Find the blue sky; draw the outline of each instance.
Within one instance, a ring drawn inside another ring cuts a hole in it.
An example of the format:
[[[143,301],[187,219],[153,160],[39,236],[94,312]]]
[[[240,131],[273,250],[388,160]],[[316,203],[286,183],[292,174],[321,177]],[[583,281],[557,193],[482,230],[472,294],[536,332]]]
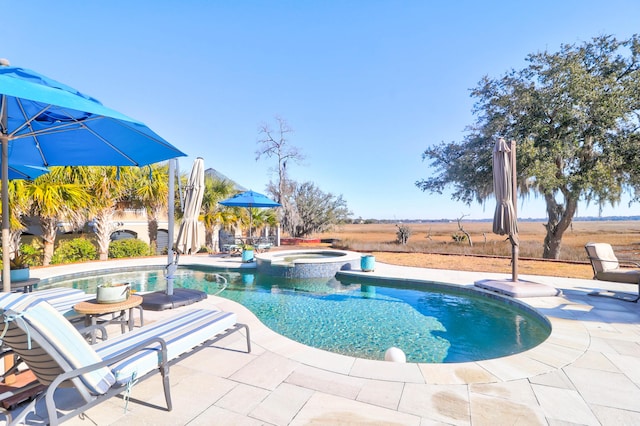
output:
[[[290,176],[299,182],[312,181],[323,191],[343,196],[355,217],[387,219],[454,219],[464,214],[469,220],[493,217],[494,201],[469,207],[446,196],[421,192],[413,183],[431,173],[420,157],[427,146],[445,141],[461,141],[466,127],[474,122],[470,92],[485,74],[495,79],[512,68],[524,68],[526,55],[541,50],[557,51],[561,43],[580,43],[605,33],[624,39],[639,31],[640,2],[636,0],[586,1],[376,1],[191,1],[73,1],[55,2],[35,0],[22,2],[1,1],[0,56],[10,59],[12,65],[33,69],[99,99],[102,103],[141,121],[190,156],[180,160],[180,169],[188,171],[197,155],[204,158],[206,167],[213,167],[249,189],[264,192],[275,163],[268,160],[255,161],[259,126],[279,115],[295,130],[289,141],[307,156],[302,165],[290,165]],[[519,203],[519,217],[545,217],[543,202],[532,198]],[[623,204],[602,214],[638,214],[640,207]],[[581,205],[579,215],[597,215],[597,208]]]

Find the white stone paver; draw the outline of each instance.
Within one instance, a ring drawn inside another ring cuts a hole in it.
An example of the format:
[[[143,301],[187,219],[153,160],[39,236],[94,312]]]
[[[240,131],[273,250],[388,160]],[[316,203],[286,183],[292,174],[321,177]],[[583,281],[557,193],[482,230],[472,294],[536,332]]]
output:
[[[433,420],[440,421],[448,424],[465,425],[470,424],[471,420],[470,412],[469,395],[468,389],[466,385],[434,385],[406,383],[399,405],[399,411],[410,413]]]
[[[352,400],[318,392],[314,394],[290,424],[294,426],[301,425],[366,425],[420,425],[420,418],[416,416]]]
[[[364,383],[363,379],[306,366],[301,366],[287,378],[287,383],[315,390],[329,394],[341,396],[350,399],[355,399],[361,391]]]
[[[170,412],[137,401],[164,406],[159,376],[154,376],[136,385],[126,413],[123,399],[114,398],[88,410],[86,419],[71,419],[67,425],[185,424],[193,425],[226,424],[250,425],[365,424],[429,425],[436,424],[471,424],[475,425],[512,424],[533,425],[598,424],[609,425],[640,424],[640,308],[638,304],[586,295],[597,287],[633,292],[632,286],[566,278],[529,276],[522,278],[561,288],[561,296],[525,298],[520,301],[533,307],[548,318],[554,330],[548,340],[530,351],[499,359],[453,364],[394,364],[385,362],[361,360],[314,349],[280,336],[266,327],[247,309],[231,301],[213,296],[197,304],[199,308],[213,306],[238,313],[239,321],[251,327],[252,354],[244,353],[244,338],[237,333],[185,359],[170,369],[174,410]],[[421,280],[467,286],[480,279],[503,279],[506,275],[403,267],[378,263],[375,271],[365,274],[401,279]],[[164,265],[165,258],[146,258],[133,261],[111,261],[33,269],[32,275],[41,278],[127,266]],[[235,268],[239,260],[204,256],[181,256],[181,265],[198,264]],[[145,320],[149,322],[172,315],[172,311],[145,312]],[[39,424],[33,416],[29,424]]]
[[[265,389],[273,390],[279,386],[299,365],[299,364],[273,352],[266,352],[257,358],[240,370],[229,377],[235,381],[248,384]]]
[[[404,387],[404,383],[396,382],[373,380],[366,380],[363,384],[361,389],[356,399],[359,401],[395,410],[398,408],[399,403]]]
[[[567,422],[574,424],[593,425],[599,424],[597,419],[590,409],[588,405],[577,391],[537,385],[531,385],[545,414],[548,419],[557,420]]]
[[[251,411],[250,416],[270,424],[279,425],[288,425],[311,397],[315,393],[312,390],[286,383],[283,383],[272,392],[257,407]]]
[[[565,369],[568,376],[572,381],[582,397],[586,402],[604,406],[629,410],[638,410],[638,401],[640,401],[640,388],[635,384],[625,375],[621,373],[614,373],[593,369],[586,369],[570,366]]]
[[[512,400],[480,394],[470,393],[470,409],[472,414],[473,426],[517,425],[522,426],[530,426],[546,425],[545,416],[541,409],[533,404],[527,405]]]

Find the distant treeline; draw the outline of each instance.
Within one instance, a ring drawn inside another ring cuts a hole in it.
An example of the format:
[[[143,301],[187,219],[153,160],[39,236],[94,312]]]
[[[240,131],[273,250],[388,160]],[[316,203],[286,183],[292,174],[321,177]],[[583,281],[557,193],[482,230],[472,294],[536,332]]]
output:
[[[353,219],[351,223],[358,224],[384,224],[407,223],[448,223],[457,221],[457,219],[440,219],[434,220],[422,219],[365,219],[359,218],[357,219]],[[636,215],[637,216],[618,216],[596,217],[591,216],[574,218],[572,222],[604,221],[635,221],[640,220],[640,216]],[[547,218],[518,218],[518,221],[523,222],[545,222]],[[492,222],[492,219],[470,219],[464,218],[463,222]]]

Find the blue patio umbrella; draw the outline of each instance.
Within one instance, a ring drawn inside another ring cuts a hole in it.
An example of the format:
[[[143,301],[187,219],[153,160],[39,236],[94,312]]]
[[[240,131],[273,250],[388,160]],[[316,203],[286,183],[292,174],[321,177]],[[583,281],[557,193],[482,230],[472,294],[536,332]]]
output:
[[[32,180],[36,178],[41,175],[48,173],[50,171],[44,167],[24,165],[15,165],[9,164],[8,169],[8,179],[11,180],[17,179]],[[0,168],[2,167],[0,164]]]
[[[282,205],[261,194],[251,190],[239,193],[232,197],[219,202],[219,204],[230,207],[247,207],[249,210],[250,218],[249,237],[251,237],[252,219],[252,215],[251,208],[272,208],[281,206]]]
[[[7,60],[0,60],[0,142],[2,146],[1,169],[3,210],[2,219],[2,244],[6,254],[9,229],[8,220],[7,185],[9,164],[25,164],[44,167],[51,166],[141,166],[186,155],[142,123],[104,106],[97,100],[63,84],[27,69],[9,66]],[[3,287],[5,291],[10,290],[9,259],[3,255]]]

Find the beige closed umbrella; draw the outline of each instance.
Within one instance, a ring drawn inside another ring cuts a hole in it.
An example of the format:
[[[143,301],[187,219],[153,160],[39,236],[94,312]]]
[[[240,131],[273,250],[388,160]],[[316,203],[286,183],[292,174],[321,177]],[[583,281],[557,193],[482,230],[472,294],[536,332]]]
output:
[[[184,254],[195,253],[200,249],[200,241],[198,229],[198,223],[204,192],[204,160],[198,157],[194,162],[187,186],[185,189],[184,214],[176,241],[177,251]]]
[[[516,151],[515,140],[508,144],[504,138],[499,138],[495,145],[493,152],[493,178],[494,192],[496,200],[496,206],[493,223],[493,232],[500,235],[508,235],[512,246],[512,281],[518,281],[518,267],[517,263],[518,259],[519,246],[517,224],[517,214],[515,200],[517,198],[516,175]]]

